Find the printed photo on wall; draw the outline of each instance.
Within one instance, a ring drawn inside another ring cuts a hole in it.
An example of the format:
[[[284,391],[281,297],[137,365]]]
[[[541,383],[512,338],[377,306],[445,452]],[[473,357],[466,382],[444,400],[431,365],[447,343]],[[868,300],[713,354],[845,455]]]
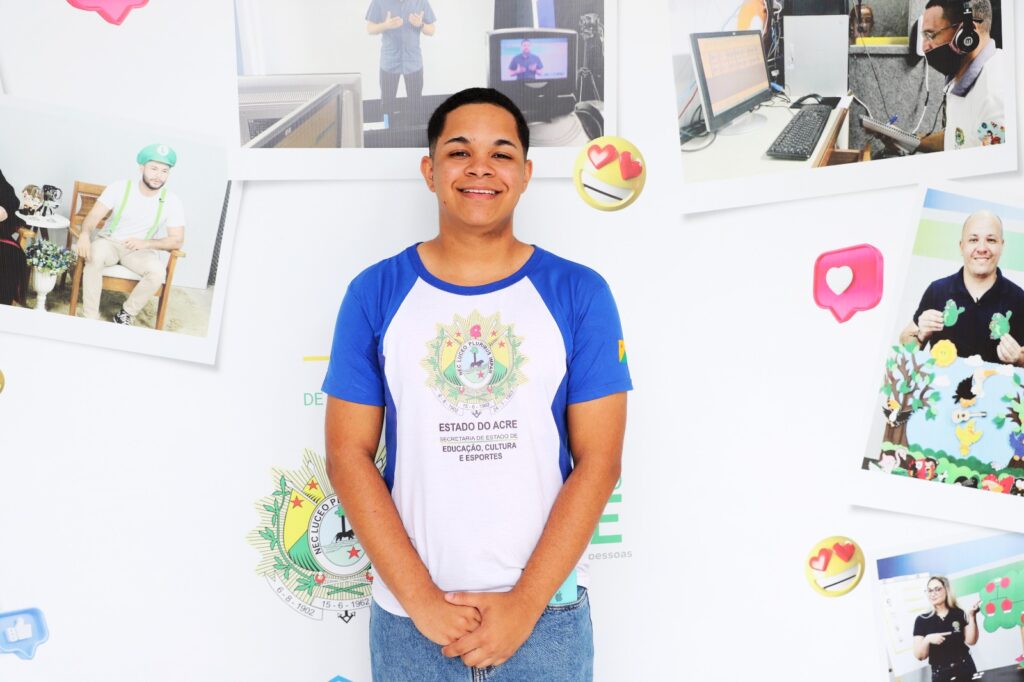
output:
[[[1019,680],[1024,674],[1024,535],[1002,534],[935,546],[884,556],[876,561],[875,608],[888,677],[891,682],[928,682],[932,680]]]
[[[761,0],[710,3],[670,0],[673,30],[672,50],[687,213],[1016,169],[1015,138],[1016,105],[1012,5],[998,0],[970,0],[973,19],[965,18],[962,8],[925,7],[925,0],[873,0],[861,4],[838,0],[784,3]]]
[[[873,502],[888,508],[1010,529],[1024,527],[1024,318],[1024,208],[982,198],[928,188],[916,230],[905,289],[890,336],[872,408],[873,420],[860,485],[876,490]]]
[[[128,121],[6,97],[0,100],[0,113],[10,134],[0,139],[0,330],[211,363],[215,355],[231,244],[241,189],[228,181],[226,149],[201,138],[135,121]]]
[[[615,58],[613,48],[616,0],[483,0],[469,3],[458,0],[367,0],[341,3],[330,0],[235,0],[241,163],[237,169],[245,178],[320,178],[303,163],[319,158],[307,150],[361,150],[349,159],[381,158],[381,149],[414,149],[419,156],[427,145],[427,124],[430,114],[450,95],[467,87],[490,86],[508,95],[523,111],[530,126],[531,148],[578,148],[590,140],[615,131]],[[379,172],[393,178],[393,167],[362,163],[340,164],[335,153],[330,164],[316,168],[334,177],[347,173],[362,179]],[[249,154],[274,149],[274,154]],[[359,152],[374,149],[374,155]]]

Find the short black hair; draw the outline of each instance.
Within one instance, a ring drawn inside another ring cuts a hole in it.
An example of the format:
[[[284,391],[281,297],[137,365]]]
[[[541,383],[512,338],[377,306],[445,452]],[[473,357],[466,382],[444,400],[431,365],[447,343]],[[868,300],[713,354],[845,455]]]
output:
[[[456,109],[466,105],[475,104],[488,104],[497,106],[509,112],[515,120],[518,135],[525,157],[529,148],[529,129],[525,118],[522,112],[510,98],[495,89],[478,87],[465,89],[450,96],[432,113],[428,123],[427,132],[430,155],[433,156],[437,142],[443,130],[448,114]]]
[[[928,0],[925,9],[936,7],[941,7],[945,18],[952,24],[956,24],[962,21],[963,15],[964,0]],[[971,0],[971,8],[975,23],[987,31],[991,30],[993,15],[992,6],[990,0]]]

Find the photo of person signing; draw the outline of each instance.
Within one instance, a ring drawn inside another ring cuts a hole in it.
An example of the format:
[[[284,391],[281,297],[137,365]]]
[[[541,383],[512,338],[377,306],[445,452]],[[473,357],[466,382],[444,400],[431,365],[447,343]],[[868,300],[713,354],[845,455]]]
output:
[[[918,660],[928,660],[932,671],[932,682],[959,682],[970,680],[977,670],[968,647],[977,644],[979,632],[976,616],[980,608],[980,603],[965,611],[959,607],[953,590],[948,579],[943,576],[934,576],[927,582],[927,596],[932,608],[931,612],[917,617],[914,626],[913,653]]]

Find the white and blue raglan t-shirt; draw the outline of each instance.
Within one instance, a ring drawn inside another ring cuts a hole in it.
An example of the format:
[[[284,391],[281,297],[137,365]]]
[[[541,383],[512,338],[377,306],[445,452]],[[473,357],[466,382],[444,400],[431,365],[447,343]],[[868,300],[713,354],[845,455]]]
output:
[[[508,591],[516,584],[540,537],[555,500],[572,467],[566,424],[567,406],[632,389],[619,317],[607,283],[594,271],[538,249],[515,274],[491,284],[469,287],[449,284],[428,273],[414,246],[361,272],[351,283],[340,308],[324,393],[347,401],[385,407],[386,464],[382,473],[412,544],[442,591]],[[378,577],[373,586],[374,600],[390,613],[407,615],[389,589]],[[577,584],[587,586],[587,564],[582,558],[577,567]]]

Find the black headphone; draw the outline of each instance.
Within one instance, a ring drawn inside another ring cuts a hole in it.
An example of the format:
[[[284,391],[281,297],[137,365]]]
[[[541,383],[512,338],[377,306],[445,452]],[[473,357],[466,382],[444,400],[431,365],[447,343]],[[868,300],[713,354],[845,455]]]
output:
[[[971,52],[978,46],[980,39],[976,27],[970,0],[964,0],[962,11],[962,21],[960,26],[957,30],[950,44],[951,48],[955,53],[963,55]]]

